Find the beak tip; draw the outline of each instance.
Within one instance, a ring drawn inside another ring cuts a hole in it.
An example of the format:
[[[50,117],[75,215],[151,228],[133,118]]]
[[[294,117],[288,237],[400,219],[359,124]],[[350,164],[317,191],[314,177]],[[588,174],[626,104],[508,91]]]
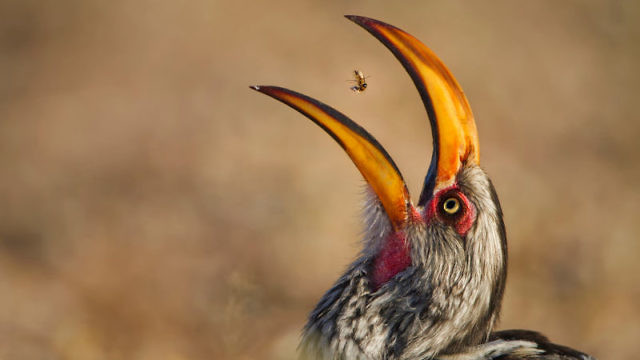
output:
[[[357,24],[362,25],[368,21],[368,20],[372,20],[366,17],[355,15],[344,15],[346,18],[352,21]]]
[[[258,85],[251,85],[248,87],[254,90],[259,91],[260,91],[260,86]]]

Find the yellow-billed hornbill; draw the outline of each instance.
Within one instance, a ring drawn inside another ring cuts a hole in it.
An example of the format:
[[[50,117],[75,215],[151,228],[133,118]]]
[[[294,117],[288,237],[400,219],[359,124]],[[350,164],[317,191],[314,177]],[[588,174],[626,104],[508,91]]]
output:
[[[331,135],[345,150],[365,178],[370,190],[365,211],[364,249],[359,257],[320,301],[310,316],[304,331],[301,348],[305,358],[338,359],[590,359],[588,355],[549,342],[538,333],[521,330],[491,332],[499,315],[506,279],[507,244],[501,208],[494,188],[488,176],[479,166],[479,146],[475,122],[466,97],[454,77],[432,51],[408,33],[380,21],[358,16],[346,16],[374,36],[390,49],[410,75],[425,105],[431,124],[433,140],[433,154],[421,195],[415,206],[410,199],[407,188],[398,168],[385,150],[368,132],[341,113],[314,99],[287,89],[271,86],[256,86],[252,88],[285,103],[309,118]]]

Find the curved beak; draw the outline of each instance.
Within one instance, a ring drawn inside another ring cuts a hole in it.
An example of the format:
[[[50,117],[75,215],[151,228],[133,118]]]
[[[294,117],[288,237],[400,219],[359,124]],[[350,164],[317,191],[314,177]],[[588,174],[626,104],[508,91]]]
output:
[[[409,208],[411,204],[408,191],[404,181],[396,165],[382,146],[364,129],[341,113],[323,103],[302,94],[283,88],[272,86],[250,86],[255,90],[272,97],[288,105],[309,118],[334,138],[347,153],[373,190],[379,199],[395,230],[400,230],[407,221]]]
[[[366,17],[347,15],[347,18],[364,28],[386,46],[402,64],[411,77],[421,97],[427,111],[431,124],[433,140],[433,151],[431,163],[427,174],[418,205],[424,206],[436,191],[452,185],[458,172],[466,162],[479,164],[479,148],[477,132],[473,116],[468,102],[460,86],[447,68],[432,51],[413,36],[391,25]]]

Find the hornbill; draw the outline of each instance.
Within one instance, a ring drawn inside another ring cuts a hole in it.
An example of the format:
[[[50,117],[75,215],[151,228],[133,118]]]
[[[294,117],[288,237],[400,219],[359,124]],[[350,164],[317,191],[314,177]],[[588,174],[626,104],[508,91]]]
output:
[[[305,95],[276,86],[251,86],[256,90],[283,102],[312,120],[334,138],[350,157],[368,183],[365,210],[364,249],[344,274],[322,298],[310,315],[303,332],[301,351],[304,358],[333,359],[591,359],[588,355],[550,342],[538,333],[521,330],[491,332],[499,316],[506,281],[507,243],[500,202],[489,178],[479,165],[479,144],[474,118],[467,100],[457,81],[432,51],[408,33],[380,21],[358,16],[346,16],[382,42],[402,64],[412,79],[421,97],[430,120],[433,140],[432,158],[417,205],[413,204],[400,171],[387,152],[367,131],[338,111]]]

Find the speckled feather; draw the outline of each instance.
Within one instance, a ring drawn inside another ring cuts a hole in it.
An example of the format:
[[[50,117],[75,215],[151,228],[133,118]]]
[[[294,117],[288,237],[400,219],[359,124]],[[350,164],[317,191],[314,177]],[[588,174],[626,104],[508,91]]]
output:
[[[372,289],[370,278],[371,265],[392,230],[382,207],[372,191],[366,191],[364,214],[365,225],[362,252],[345,273],[323,297],[311,314],[303,333],[301,352],[303,359],[403,359],[479,360],[486,359],[517,360],[595,360],[590,356],[566,347],[550,343],[544,336],[530,331],[514,330],[491,333],[499,315],[506,279],[507,244],[501,209],[496,193],[487,175],[478,166],[469,164],[464,166],[457,179],[457,185],[477,209],[477,216],[471,229],[464,238],[459,237],[451,227],[436,221],[419,222],[408,225],[405,230],[411,247],[412,264],[376,290]]]
[[[431,358],[440,354],[456,353],[469,346],[486,341],[498,315],[506,273],[506,242],[501,211],[491,184],[485,173],[474,164],[465,167],[458,177],[458,185],[478,210],[478,216],[466,239],[461,239],[452,228],[435,221],[429,223],[419,222],[408,225],[405,231],[410,244],[412,264],[374,292],[370,283],[371,263],[391,230],[389,222],[375,196],[368,195],[364,211],[365,223],[364,248],[360,256],[325,295],[311,314],[303,335],[302,350],[309,357],[328,359],[417,359]]]

